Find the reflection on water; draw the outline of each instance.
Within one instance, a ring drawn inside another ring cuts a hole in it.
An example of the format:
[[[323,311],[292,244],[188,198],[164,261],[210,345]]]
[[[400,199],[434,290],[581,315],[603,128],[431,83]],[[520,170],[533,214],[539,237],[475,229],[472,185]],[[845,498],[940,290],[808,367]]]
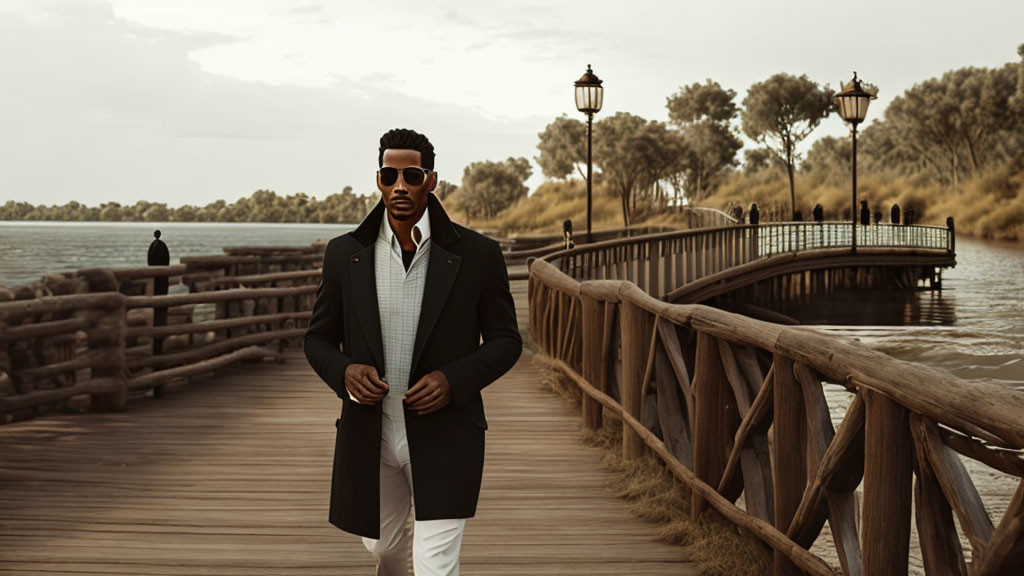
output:
[[[854,338],[868,346],[904,360],[913,361],[948,370],[962,379],[990,381],[1024,390],[1024,245],[964,239],[957,239],[957,267],[943,271],[943,291],[847,291],[817,296],[808,300],[774,305],[756,303],[777,310],[806,324],[816,325],[827,332]]]

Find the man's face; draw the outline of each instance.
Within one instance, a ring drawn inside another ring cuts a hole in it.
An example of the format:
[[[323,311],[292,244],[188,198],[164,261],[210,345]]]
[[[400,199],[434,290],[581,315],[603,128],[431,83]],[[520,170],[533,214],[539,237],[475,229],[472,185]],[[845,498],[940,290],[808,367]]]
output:
[[[380,173],[377,174],[377,186],[381,191],[384,203],[388,212],[395,221],[416,220],[423,214],[427,204],[428,193],[434,190],[436,186],[436,174],[432,171],[420,185],[413,185],[406,182],[402,170],[407,167],[422,167],[420,151],[405,149],[385,149],[383,156],[382,167],[389,167],[397,169],[399,173],[397,181],[389,186],[382,184]]]

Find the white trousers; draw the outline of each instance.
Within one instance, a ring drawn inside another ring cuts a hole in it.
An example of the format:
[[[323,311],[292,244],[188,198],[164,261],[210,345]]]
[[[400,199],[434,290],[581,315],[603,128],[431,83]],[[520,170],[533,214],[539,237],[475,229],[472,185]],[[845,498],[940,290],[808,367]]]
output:
[[[404,414],[399,410],[397,419],[384,412],[382,426],[380,476],[380,539],[362,538],[363,544],[377,559],[377,576],[408,576],[407,562],[410,540],[406,527],[411,505],[414,506],[411,465],[405,429]],[[459,576],[459,554],[466,518],[414,521],[412,545],[414,576]]]

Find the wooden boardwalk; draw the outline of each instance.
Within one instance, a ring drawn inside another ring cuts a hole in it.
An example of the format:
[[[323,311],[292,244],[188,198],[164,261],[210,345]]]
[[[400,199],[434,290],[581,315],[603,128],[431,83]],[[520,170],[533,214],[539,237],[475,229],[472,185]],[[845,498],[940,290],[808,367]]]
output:
[[[280,574],[373,574],[373,561],[358,537],[339,531],[326,522],[336,417],[341,405],[308,365],[300,350],[291,349],[285,363],[235,366],[210,377],[195,379],[185,391],[131,403],[128,412],[48,416],[0,427],[0,573],[22,574],[243,575]],[[527,347],[515,369],[483,391],[488,421],[484,479],[477,515],[468,521],[462,549],[462,574],[589,574],[696,574],[685,549],[654,541],[658,527],[631,516],[628,504],[605,489],[613,474],[600,468],[601,450],[578,442],[579,417],[558,395],[539,390],[532,352]],[[512,282],[524,337],[528,335],[525,281]]]

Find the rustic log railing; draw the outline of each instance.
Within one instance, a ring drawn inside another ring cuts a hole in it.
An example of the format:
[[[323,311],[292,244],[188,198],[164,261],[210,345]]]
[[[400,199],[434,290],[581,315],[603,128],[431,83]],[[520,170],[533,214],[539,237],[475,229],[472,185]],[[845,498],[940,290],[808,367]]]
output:
[[[947,373],[891,357],[811,329],[779,326],[704,306],[670,304],[652,297],[632,282],[617,280],[575,280],[542,258],[530,262],[529,313],[532,338],[583,391],[582,420],[591,429],[599,427],[606,412],[622,419],[624,458],[636,458],[649,449],[692,491],[691,515],[698,516],[709,506],[774,549],[776,574],[834,575],[834,569],[811,549],[827,521],[842,574],[907,574],[912,502],[916,503],[916,524],[924,568],[928,574],[969,574],[1010,574],[1024,572],[1024,395],[996,385],[964,382]],[[994,525],[958,454],[1015,477],[1018,487],[998,525]],[[853,397],[837,430],[832,424],[822,384],[839,384]],[[969,564],[953,521],[954,513],[970,544]],[[863,500],[859,506],[853,492],[863,483]],[[715,230],[710,237],[728,238],[728,232]],[[550,258],[568,261],[567,254],[553,254]]]
[[[734,225],[659,233],[597,242],[578,246],[570,250],[560,250],[543,255],[544,259],[558,267],[560,271],[577,280],[612,279],[629,280],[648,293],[660,297],[684,285],[741,265],[779,255],[850,247],[852,234],[849,222],[789,222],[754,225]],[[955,249],[953,229],[929,226],[907,226],[879,224],[858,227],[858,248],[895,248],[920,250],[952,255]]]
[[[227,248],[228,255],[182,257],[181,264],[117,269],[92,268],[50,277],[50,284],[15,292],[26,298],[0,303],[0,423],[29,418],[37,413],[58,408],[113,410],[125,410],[129,393],[151,391],[158,398],[165,386],[239,362],[281,357],[284,347],[299,345],[311,312],[313,298],[318,287],[324,244],[314,244],[307,247]],[[172,294],[153,294],[154,278],[167,278]],[[43,288],[58,295],[29,297]]]

